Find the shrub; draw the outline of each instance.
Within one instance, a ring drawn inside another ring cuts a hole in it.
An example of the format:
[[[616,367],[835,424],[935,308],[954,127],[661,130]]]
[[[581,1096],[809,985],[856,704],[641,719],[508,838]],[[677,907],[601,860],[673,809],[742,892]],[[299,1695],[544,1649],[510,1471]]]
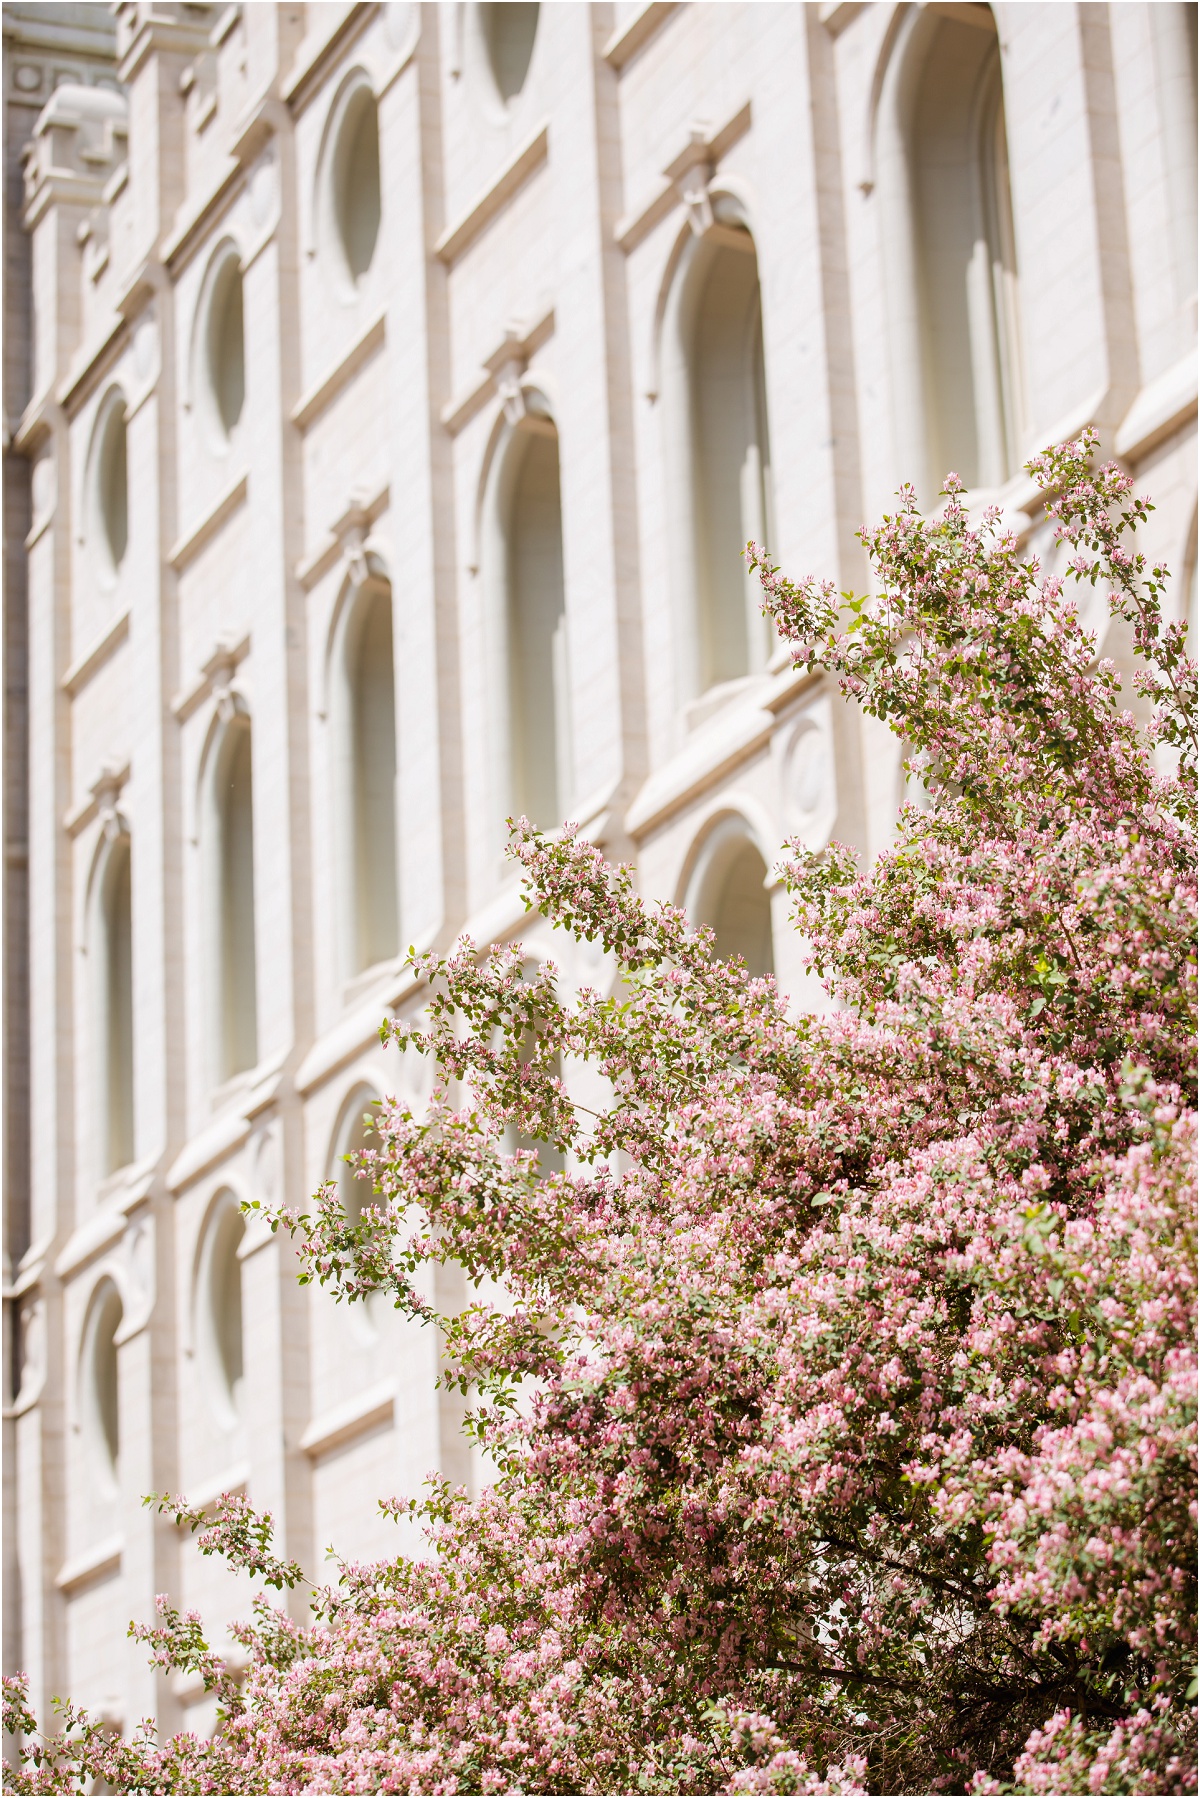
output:
[[[224,1724],[214,1741],[114,1742],[69,1711],[72,1738],[39,1738],[11,1692],[26,1757],[13,1790],[65,1791],[94,1776],[124,1791],[663,1792],[1178,1792],[1195,1790],[1195,1090],[1195,669],[1161,607],[1166,575],[1125,546],[1149,508],[1085,437],[1033,463],[1065,547],[1061,577],[1024,560],[995,512],[973,526],[952,476],[938,517],[921,518],[911,491],[865,542],[877,575],[870,601],[789,583],[752,547],[771,613],[802,664],[835,672],[845,691],[903,735],[932,802],[902,811],[897,844],[863,875],[847,850],[791,851],[785,874],[812,960],[836,1004],[827,1017],[792,1017],[773,983],[713,957],[713,941],[576,836],[513,830],[531,909],[603,949],[619,976],[611,993],[565,992],[551,963],[528,980],[519,947],[424,958],[429,997],[421,1029],[387,1025],[386,1037],[437,1058],[444,1085],[421,1116],[390,1103],[362,1165],[377,1201],[352,1223],[329,1185],[306,1214],[275,1217],[299,1236],[304,1270],[353,1302],[377,1287],[437,1327],[497,1477],[476,1501],[441,1485],[388,1509],[424,1520],[435,1555],[343,1569],[303,1629],[260,1601],[240,1683],[210,1654],[197,1619],[169,1609],[147,1637],[163,1664],[197,1668],[220,1694]],[[1080,581],[1099,587],[1133,632],[1151,723],[1139,726],[1068,595]],[[163,1499],[214,1550],[283,1587],[301,1574],[272,1556],[269,1523],[232,1498],[215,1521]],[[482,1295],[456,1316],[434,1320],[421,1270],[453,1259]],[[503,1147],[510,1126],[569,1155],[565,1173]],[[608,1097],[588,1112],[571,1094],[581,1063]]]

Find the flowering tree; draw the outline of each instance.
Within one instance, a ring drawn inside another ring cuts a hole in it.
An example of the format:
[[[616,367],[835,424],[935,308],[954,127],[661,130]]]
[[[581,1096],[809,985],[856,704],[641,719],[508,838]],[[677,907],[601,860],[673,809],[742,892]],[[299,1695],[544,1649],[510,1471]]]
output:
[[[427,959],[424,1026],[384,1034],[437,1059],[445,1084],[422,1116],[389,1104],[361,1167],[377,1202],[352,1222],[327,1186],[307,1214],[275,1218],[300,1236],[305,1271],[351,1302],[378,1288],[438,1327],[496,1479],[477,1500],[434,1482],[425,1498],[384,1507],[424,1520],[435,1555],[343,1569],[302,1628],[262,1600],[241,1635],[252,1665],[236,1680],[205,1643],[199,1619],[169,1609],[143,1634],[160,1664],[197,1670],[219,1695],[224,1723],[215,1740],[115,1741],[69,1710],[69,1736],[38,1737],[20,1685],[10,1688],[10,1723],[26,1740],[13,1791],[80,1791],[94,1777],[121,1791],[647,1792],[1184,1792],[1194,1790],[1195,668],[1161,610],[1166,574],[1125,547],[1148,507],[1086,437],[1033,463],[1071,560],[1062,579],[1023,560],[994,513],[972,526],[952,477],[938,518],[921,518],[912,491],[865,541],[878,578],[869,602],[789,583],[753,548],[770,611],[803,665],[834,671],[846,692],[904,736],[931,802],[902,811],[897,844],[864,876],[841,847],[787,863],[797,922],[836,1005],[827,1017],[790,1017],[773,984],[714,958],[712,940],[577,838],[513,832],[531,908],[605,949],[619,976],[610,994],[565,992],[551,963],[527,979],[519,948]],[[282,1588],[302,1574],[273,1555],[269,1521],[230,1497],[214,1518],[162,1499],[201,1543]],[[1132,631],[1147,722],[1136,723],[1068,596],[1069,582],[1096,585]],[[451,1259],[496,1300],[435,1320],[421,1270]],[[503,1147],[511,1127],[568,1155],[565,1172]],[[581,1064],[605,1101],[579,1104]]]

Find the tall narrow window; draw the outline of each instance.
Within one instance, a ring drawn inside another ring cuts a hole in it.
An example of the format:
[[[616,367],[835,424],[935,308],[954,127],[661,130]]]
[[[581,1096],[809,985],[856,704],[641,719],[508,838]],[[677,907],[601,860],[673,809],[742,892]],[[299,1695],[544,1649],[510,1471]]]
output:
[[[100,928],[99,1012],[101,1040],[98,1062],[102,1072],[102,1132],[105,1145],[104,1172],[110,1173],[134,1159],[133,1009],[131,856],[128,839],[120,839],[110,849],[102,875],[100,901]]]
[[[514,1123],[510,1123],[505,1129],[503,1141],[506,1153],[531,1152],[537,1153],[539,1170],[544,1176],[562,1172],[566,1165],[564,1153],[558,1144],[527,1134]],[[527,1065],[538,1055],[543,1032],[536,1024],[524,1032],[520,1051],[521,1061]],[[555,1051],[546,1070],[555,1078],[563,1079],[562,1055]],[[536,964],[527,963],[522,971],[525,984],[532,984],[536,976]]]
[[[337,137],[332,167],[334,213],[342,253],[351,282],[356,284],[369,269],[375,252],[381,217],[381,201],[378,114],[375,96],[364,84],[355,89],[346,104]]]
[[[338,1183],[339,1195],[348,1218],[355,1222],[359,1221],[364,1210],[386,1202],[376,1193],[372,1179],[361,1179],[345,1158],[362,1150],[379,1148],[379,1137],[371,1122],[378,1110],[379,1098],[370,1088],[362,1087],[355,1092],[344,1110],[341,1123],[335,1137],[336,1147],[332,1172]],[[369,1343],[376,1339],[381,1318],[387,1309],[386,1293],[374,1292],[364,1301],[348,1307],[350,1326],[360,1342]]]
[[[910,150],[910,181],[916,241],[929,460],[926,479],[932,492],[948,470],[956,471],[971,488],[1000,486],[1017,468],[1021,449],[1021,378],[1019,347],[1017,272],[999,45],[990,7],[977,6],[977,23],[940,15],[934,22],[913,92]]]
[[[567,634],[564,598],[558,440],[554,426],[546,418],[528,417],[520,424],[509,452],[507,526],[507,625],[512,803],[537,826],[548,829],[562,822],[570,785]]]
[[[345,646],[350,737],[354,938],[354,961],[356,972],[395,955],[399,945],[395,801],[396,757],[392,611],[391,589],[385,582],[373,581],[359,594],[346,631]]]
[[[255,901],[251,735],[248,721],[238,716],[228,726],[219,753],[214,779],[215,819],[218,840],[216,910],[218,965],[218,1077],[228,1078],[257,1064]]]
[[[715,934],[715,954],[722,959],[742,958],[751,977],[760,977],[774,972],[773,942],[770,897],[766,887],[767,869],[764,859],[739,820],[730,818],[714,830],[702,853],[691,882],[687,908],[697,923],[711,927]]]
[[[480,27],[495,87],[501,99],[507,103],[514,99],[524,87],[532,57],[541,7],[522,0],[503,0],[503,3],[484,3],[478,7]]]
[[[117,1336],[123,1316],[121,1297],[112,1279],[104,1279],[93,1296],[85,1326],[81,1372],[83,1421],[89,1444],[92,1466],[104,1496],[112,1496],[116,1489],[120,1448],[120,1421]]]
[[[239,1253],[245,1232],[245,1220],[231,1192],[225,1191],[218,1195],[210,1213],[201,1247],[197,1292],[196,1323],[197,1341],[209,1398],[218,1420],[227,1428],[234,1426],[240,1415],[244,1372],[242,1266]]]
[[[761,608],[761,594],[748,576],[741,556],[748,540],[772,540],[770,455],[758,266],[753,240],[746,229],[718,224],[695,248],[678,316],[686,374],[687,435],[690,448],[690,525],[696,635],[696,678],[699,692],[761,670],[767,660],[769,639]]]
[[[360,1088],[347,1106],[337,1140],[335,1169],[342,1205],[349,1217],[357,1221],[365,1207],[379,1203],[371,1181],[359,1178],[345,1157],[379,1146],[379,1137],[369,1123],[378,1110],[379,1102],[377,1095],[368,1088]]]

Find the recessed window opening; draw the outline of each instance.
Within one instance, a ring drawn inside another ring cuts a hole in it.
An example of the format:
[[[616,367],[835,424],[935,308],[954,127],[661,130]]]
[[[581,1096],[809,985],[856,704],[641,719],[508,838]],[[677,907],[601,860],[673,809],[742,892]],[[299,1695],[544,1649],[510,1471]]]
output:
[[[1180,608],[1183,620],[1187,626],[1186,651],[1195,660],[1198,630],[1200,626],[1200,590],[1198,586],[1197,517],[1194,512],[1185,556],[1183,577],[1179,584]]]
[[[991,9],[979,8],[982,26],[943,16],[936,19],[914,91],[909,153],[925,375],[930,490],[952,469],[972,488],[993,488],[1005,482],[1019,465],[1022,422],[1018,279],[999,46]]]
[[[359,593],[345,632],[345,661],[350,789],[353,944],[352,964],[356,972],[397,955],[399,943],[396,820],[396,753],[392,607],[391,588],[385,581],[373,580]]]
[[[773,941],[770,897],[766,885],[768,869],[755,843],[735,824],[728,824],[715,830],[692,883],[695,896],[689,908],[698,923],[715,930],[715,954],[722,959],[742,958],[752,978],[774,973]]]
[[[133,1004],[131,855],[128,839],[119,839],[109,850],[101,877],[99,909],[99,973],[98,1015],[100,1024],[97,1063],[101,1073],[101,1134],[104,1145],[103,1170],[106,1175],[131,1162],[134,1152]]]
[[[231,436],[241,417],[245,395],[244,319],[242,272],[235,256],[228,255],[214,279],[208,310],[206,337],[207,374],[215,416],[221,433],[227,438]]]
[[[126,418],[124,401],[117,395],[108,405],[101,420],[95,452],[93,514],[103,573],[114,576],[123,561],[128,543],[128,496]]]
[[[525,85],[532,57],[539,20],[540,6],[519,0],[503,0],[503,3],[480,4],[478,8],[479,24],[493,80],[499,97],[507,104],[517,97]]]
[[[554,425],[546,418],[529,416],[518,425],[506,462],[506,616],[512,805],[541,829],[562,823],[570,787],[569,688],[568,645],[564,593],[558,438]]]
[[[526,1152],[531,1151],[537,1153],[539,1173],[545,1176],[561,1172],[565,1169],[566,1161],[563,1150],[555,1143],[527,1134],[514,1123],[509,1123],[505,1129],[502,1141],[505,1153]],[[522,1062],[528,1065],[537,1051],[541,1030],[536,1024],[526,1029],[521,1043],[520,1056]],[[560,1080],[564,1077],[561,1053],[555,1052],[550,1061],[548,1071],[552,1077]],[[523,972],[523,982],[533,984],[538,971],[536,963],[526,963]]]
[[[355,89],[345,107],[336,142],[332,166],[333,206],[340,246],[351,282],[356,283],[367,273],[375,253],[381,218],[381,207],[378,111],[374,94],[364,85]]]
[[[348,1105],[338,1139],[338,1148],[335,1160],[339,1194],[345,1212],[352,1221],[358,1221],[364,1209],[379,1203],[371,1180],[359,1178],[347,1157],[379,1146],[379,1139],[373,1125],[380,1103],[376,1094],[367,1087],[358,1090]]]
[[[241,1415],[244,1373],[242,1266],[239,1252],[245,1235],[245,1220],[232,1193],[225,1191],[218,1198],[211,1211],[202,1246],[198,1287],[197,1334],[209,1398],[218,1421],[226,1428],[232,1427]]]
[[[692,570],[697,691],[760,672],[769,657],[769,631],[761,612],[761,591],[746,569],[741,555],[748,540],[770,543],[773,539],[771,468],[758,263],[753,239],[741,225],[719,224],[700,241],[692,255],[677,318],[684,372],[683,391],[676,400],[685,410],[680,436],[687,467],[677,471],[690,487],[685,508],[690,541],[684,548]]]
[[[1179,347],[1183,351],[1194,345],[1197,272],[1197,6],[1193,3],[1161,4],[1147,10],[1153,41],[1163,163],[1171,214],[1170,243],[1174,264],[1174,296],[1178,305]]]
[[[900,745],[900,761],[897,772],[897,808],[904,805],[912,805],[924,813],[933,809],[933,795],[924,778],[922,770],[927,770],[927,759],[920,754],[905,740]],[[911,771],[905,769],[905,761],[911,763]]]
[[[374,1126],[380,1102],[377,1094],[367,1086],[356,1090],[344,1108],[342,1121],[336,1135],[336,1147],[332,1172],[337,1181],[340,1201],[350,1221],[358,1223],[364,1210],[384,1203],[370,1178],[360,1178],[346,1158],[362,1151],[379,1148],[379,1138]],[[352,1327],[362,1342],[372,1342],[377,1336],[380,1315],[387,1302],[384,1293],[372,1293],[365,1302],[350,1305],[349,1312]]]
[[[104,1496],[112,1496],[116,1491],[120,1450],[120,1420],[117,1337],[123,1314],[121,1298],[114,1282],[106,1278],[93,1296],[85,1331],[82,1374],[84,1423],[92,1462]]]
[[[218,974],[218,1079],[227,1079],[254,1066],[258,1060],[257,1035],[254,853],[251,736],[249,721],[237,716],[227,728],[219,750],[214,776],[214,806],[217,841],[216,927]]]

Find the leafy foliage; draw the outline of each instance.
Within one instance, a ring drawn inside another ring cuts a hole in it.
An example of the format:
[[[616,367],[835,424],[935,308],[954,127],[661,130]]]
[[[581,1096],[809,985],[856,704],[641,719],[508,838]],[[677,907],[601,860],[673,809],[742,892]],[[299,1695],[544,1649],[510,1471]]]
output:
[[[847,850],[789,852],[796,920],[837,1006],[826,1018],[791,1017],[774,984],[714,958],[712,940],[577,838],[513,831],[531,908],[603,949],[618,977],[609,991],[567,991],[549,962],[529,979],[519,947],[423,960],[429,998],[420,1028],[385,1027],[400,1047],[436,1057],[445,1084],[422,1115],[390,1103],[359,1166],[377,1200],[352,1223],[329,1185],[306,1214],[274,1218],[299,1236],[306,1272],[352,1302],[379,1288],[440,1329],[497,1479],[477,1500],[443,1486],[385,1508],[425,1521],[433,1558],[344,1567],[303,1630],[262,1602],[243,1636],[253,1663],[240,1683],[214,1663],[195,1619],[169,1610],[147,1641],[218,1686],[224,1721],[215,1740],[117,1743],[71,1711],[67,1736],[39,1737],[14,1686],[12,1724],[29,1744],[13,1790],[79,1790],[92,1777],[125,1791],[1180,1792],[1195,1790],[1195,668],[1161,609],[1167,575],[1124,548],[1149,507],[1086,437],[1037,460],[1069,559],[1061,577],[1024,560],[994,513],[972,525],[952,477],[939,516],[922,519],[910,492],[866,541],[878,582],[869,602],[789,583],[752,547],[771,613],[798,653],[903,736],[932,802],[902,812],[898,843],[864,876]],[[1099,587],[1132,632],[1149,719],[1136,721],[1069,597],[1072,582]],[[285,1586],[298,1580],[242,1499],[211,1521],[176,1501],[201,1543]],[[474,1304],[438,1320],[418,1289],[425,1265],[452,1259],[480,1284]],[[512,1127],[572,1157],[561,1172],[503,1146]]]

